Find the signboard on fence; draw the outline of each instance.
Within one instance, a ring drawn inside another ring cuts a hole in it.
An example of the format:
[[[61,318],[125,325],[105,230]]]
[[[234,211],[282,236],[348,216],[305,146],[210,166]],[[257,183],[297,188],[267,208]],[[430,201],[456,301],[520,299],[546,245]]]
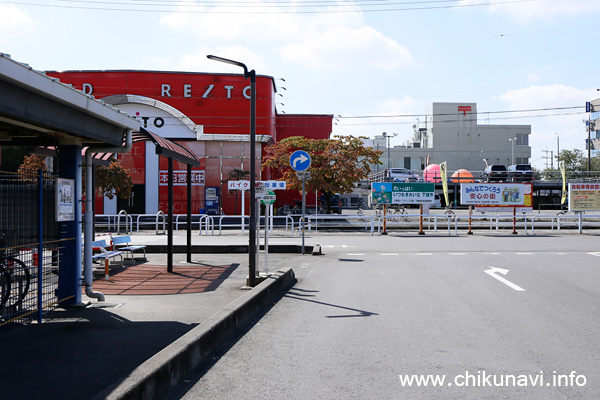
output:
[[[399,183],[395,182],[391,183],[371,183],[372,204],[430,204],[434,202],[435,194],[435,183]]]
[[[569,201],[568,203],[569,211],[600,211],[600,184],[596,183],[569,183],[568,190]]]
[[[513,208],[515,208],[514,212],[515,211],[521,213],[528,213],[533,211],[533,184],[529,183],[524,183],[525,188],[524,195],[524,200],[523,205],[517,206],[492,205],[490,204],[479,204],[475,206],[475,211],[480,212],[500,212],[513,213]]]
[[[525,201],[525,193],[526,189],[525,184],[515,183],[461,183],[461,205],[483,205],[506,206],[517,206],[524,205]]]

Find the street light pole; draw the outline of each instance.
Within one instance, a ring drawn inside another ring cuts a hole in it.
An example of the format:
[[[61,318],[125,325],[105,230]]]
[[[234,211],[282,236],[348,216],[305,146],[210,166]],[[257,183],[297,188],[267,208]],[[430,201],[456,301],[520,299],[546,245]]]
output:
[[[559,137],[558,133],[554,133],[557,135],[557,165],[559,165],[560,160],[559,156],[560,158],[560,150],[559,141]]]
[[[511,164],[513,165],[515,164],[514,157],[514,150],[515,142],[517,138],[510,138],[512,139],[508,139],[512,144],[511,160]]]
[[[237,66],[243,68],[245,79],[250,79],[251,86],[250,89],[251,94],[250,103],[251,103],[250,110],[250,216],[249,249],[249,276],[248,285],[253,288],[256,284],[256,230],[257,226],[256,209],[255,205],[256,199],[256,190],[255,165],[256,151],[255,147],[256,129],[256,77],[255,70],[248,71],[247,67],[244,63],[219,57],[212,55],[206,55],[209,59]]]
[[[388,172],[390,169],[390,140],[393,135],[393,137],[397,136],[397,133],[389,134],[388,134],[385,132],[382,133],[382,134],[384,138],[387,138],[387,143],[388,157],[387,161],[388,167],[387,165]]]

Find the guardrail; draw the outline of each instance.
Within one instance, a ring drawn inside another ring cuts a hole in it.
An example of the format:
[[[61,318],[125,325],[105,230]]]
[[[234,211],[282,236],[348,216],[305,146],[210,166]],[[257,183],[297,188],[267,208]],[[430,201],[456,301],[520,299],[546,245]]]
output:
[[[222,227],[239,227],[243,230],[249,227],[249,216],[245,215],[223,215],[219,217],[219,235],[222,235]],[[294,235],[294,221],[292,215],[287,215],[285,216],[269,216],[270,221],[269,226],[271,227],[274,225],[273,222],[278,219],[283,219],[285,222],[285,230],[287,231],[289,227],[288,221],[291,225],[292,235]],[[264,225],[265,216],[260,216],[258,221],[258,225]],[[223,224],[224,219],[230,219],[236,222],[231,223]],[[246,224],[246,220],[248,220],[248,224]],[[271,233],[273,228],[270,228]]]
[[[332,226],[331,221],[346,221],[350,220],[351,225],[353,220],[364,221],[365,225],[365,230],[368,230],[370,224],[371,234],[373,234],[374,228],[374,216],[369,216],[362,214],[351,214],[347,215],[333,214],[311,214],[304,216],[306,217],[308,232],[312,231],[313,223],[316,231],[318,230],[318,222],[322,220],[325,224],[320,226]],[[344,224],[344,227],[349,227],[348,224]]]
[[[594,214],[523,214],[497,214],[471,215],[451,213],[447,214],[389,214],[384,216],[380,214],[371,215],[361,214],[305,214],[306,230],[311,231],[321,229],[358,229],[367,231],[372,235],[381,235],[384,221],[386,228],[395,229],[399,228],[413,229],[420,224],[421,217],[423,229],[437,231],[442,227],[450,234],[458,235],[459,229],[486,229],[498,231],[504,229],[523,230],[526,235],[535,235],[535,229],[545,228],[560,230],[567,227],[577,228],[580,234],[585,227],[600,228],[600,215]],[[135,227],[137,232],[145,225],[153,225],[157,234],[165,234],[167,221],[164,213],[160,211],[156,214],[129,215],[124,212],[114,215],[104,214],[96,215],[96,226],[104,226],[109,230],[120,230],[124,221],[126,231],[133,231],[134,226],[133,217],[135,217]],[[192,215],[192,227],[199,230],[199,235],[215,234],[215,225],[217,222],[220,236],[224,228],[242,228],[242,235],[249,224],[249,216],[233,215],[214,216],[203,214]],[[301,214],[281,216],[269,216],[269,231],[273,232],[274,228],[282,227],[293,235],[300,233]],[[186,215],[177,215],[174,222],[174,227],[177,231],[185,221]],[[265,216],[259,216],[259,224],[264,226]],[[277,224],[276,220],[285,221]]]

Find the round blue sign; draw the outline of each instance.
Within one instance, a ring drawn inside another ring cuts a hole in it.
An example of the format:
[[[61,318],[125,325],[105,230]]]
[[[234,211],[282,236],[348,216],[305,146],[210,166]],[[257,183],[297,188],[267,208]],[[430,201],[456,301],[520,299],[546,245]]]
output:
[[[290,157],[290,164],[293,169],[297,171],[305,171],[310,167],[311,161],[310,155],[306,151],[300,150],[296,150]]]

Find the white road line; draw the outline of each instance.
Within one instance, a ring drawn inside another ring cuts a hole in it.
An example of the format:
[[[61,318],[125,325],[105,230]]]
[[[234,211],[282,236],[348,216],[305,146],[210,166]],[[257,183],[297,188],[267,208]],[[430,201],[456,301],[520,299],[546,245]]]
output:
[[[466,253],[454,252],[456,253],[448,253],[449,255],[456,256],[466,255]]]
[[[434,254],[430,253],[417,253],[414,255],[421,256],[430,256]]]
[[[532,255],[535,253],[527,252],[518,252],[514,254],[521,255]]]
[[[400,254],[398,253],[383,253],[380,255],[385,256],[397,256]]]
[[[595,256],[596,256],[600,257],[600,252],[588,252],[588,254]]]
[[[496,274],[499,273],[505,275],[510,271],[508,270],[490,266],[490,268],[491,269],[483,271],[487,274],[517,291],[526,291],[523,288],[509,281],[503,277]]]
[[[363,256],[366,254],[362,253],[349,253],[346,255],[351,256]]]

